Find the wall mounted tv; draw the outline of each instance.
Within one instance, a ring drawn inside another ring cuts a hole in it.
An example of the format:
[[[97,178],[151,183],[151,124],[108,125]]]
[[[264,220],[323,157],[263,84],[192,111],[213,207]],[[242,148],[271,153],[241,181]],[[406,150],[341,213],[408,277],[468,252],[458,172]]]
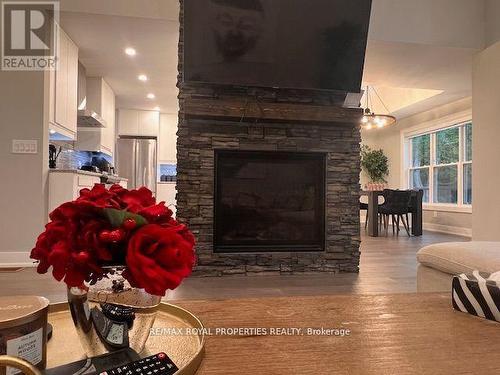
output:
[[[371,0],[184,0],[184,82],[260,87],[331,90],[356,93],[361,92],[361,87],[371,8]]]

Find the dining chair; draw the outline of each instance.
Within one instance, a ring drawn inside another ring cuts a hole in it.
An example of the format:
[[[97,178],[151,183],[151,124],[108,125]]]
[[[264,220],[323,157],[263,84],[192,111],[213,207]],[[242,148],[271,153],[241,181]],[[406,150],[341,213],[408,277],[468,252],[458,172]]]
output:
[[[388,231],[389,216],[392,218],[393,235],[395,232],[395,224],[399,235],[400,229],[399,223],[402,222],[408,236],[411,236],[409,226],[409,219],[411,196],[411,191],[405,190],[390,190],[385,197],[386,201],[385,203],[379,207],[379,213],[383,216],[384,226],[387,235]]]
[[[367,203],[360,202],[360,211],[366,210],[365,226],[365,230],[367,230],[368,223],[369,217],[369,207]]]
[[[365,230],[367,230],[369,219],[369,204],[367,203],[360,202],[360,211],[365,210],[366,210],[365,226]],[[379,206],[379,208],[383,206],[387,200],[386,196],[392,191],[388,189],[384,189],[381,195],[383,199],[383,201]],[[380,221],[379,223],[379,227],[382,228],[382,224],[383,216],[382,216],[379,211],[379,217]]]

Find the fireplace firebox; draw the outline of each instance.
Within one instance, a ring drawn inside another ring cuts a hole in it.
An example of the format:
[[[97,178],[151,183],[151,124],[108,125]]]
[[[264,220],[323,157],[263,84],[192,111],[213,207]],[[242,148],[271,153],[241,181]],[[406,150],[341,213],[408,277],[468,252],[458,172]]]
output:
[[[214,252],[219,253],[304,252],[319,252],[325,250],[325,215],[326,155],[322,153],[312,153],[265,151],[237,151],[215,150],[215,169]]]

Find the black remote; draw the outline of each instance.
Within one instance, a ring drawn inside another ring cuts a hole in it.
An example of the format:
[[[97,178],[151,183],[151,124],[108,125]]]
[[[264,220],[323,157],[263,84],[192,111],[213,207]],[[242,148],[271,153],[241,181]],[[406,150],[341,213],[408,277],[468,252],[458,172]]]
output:
[[[42,372],[44,375],[95,375],[99,374],[108,368],[112,368],[120,366],[140,360],[140,356],[136,352],[129,348],[117,351],[100,356],[82,360],[55,368],[48,369]]]
[[[177,367],[165,353],[161,353],[121,366],[101,372],[99,375],[172,375],[179,370]]]

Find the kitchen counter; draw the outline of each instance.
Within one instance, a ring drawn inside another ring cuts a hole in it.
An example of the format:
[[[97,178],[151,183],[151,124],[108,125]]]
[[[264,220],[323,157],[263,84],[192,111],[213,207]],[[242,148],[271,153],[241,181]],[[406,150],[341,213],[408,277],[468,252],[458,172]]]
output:
[[[128,179],[112,176],[113,181],[106,181],[106,174],[73,169],[51,169],[49,175],[49,197],[48,204],[49,212],[51,212],[65,202],[73,201],[79,197],[82,189],[91,189],[97,184],[102,184],[103,180],[108,188],[113,182],[125,188],[128,188]]]
[[[50,173],[70,173],[90,176],[99,177],[107,175],[106,173],[100,173],[81,170],[71,169],[49,169]],[[109,175],[114,178],[112,179],[117,179],[121,181],[128,181],[128,179],[113,175]]]

